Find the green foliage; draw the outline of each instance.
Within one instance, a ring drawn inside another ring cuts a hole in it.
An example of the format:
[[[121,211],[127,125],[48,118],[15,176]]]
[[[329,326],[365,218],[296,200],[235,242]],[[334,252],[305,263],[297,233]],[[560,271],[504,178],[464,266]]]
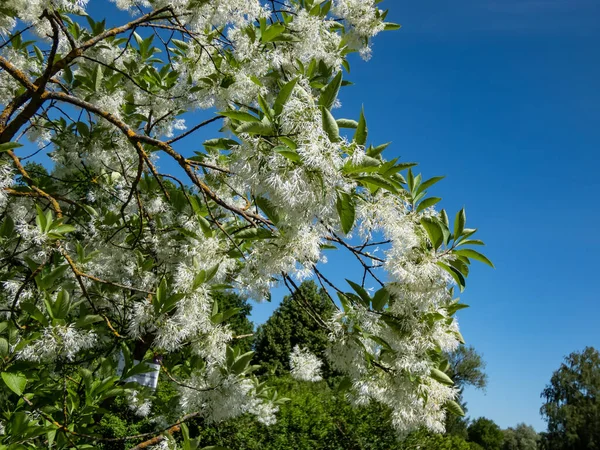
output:
[[[474,421],[468,428],[469,441],[478,444],[486,450],[501,450],[502,448],[504,436],[502,431],[499,426],[489,419],[482,417]]]
[[[448,366],[447,373],[459,389],[458,402],[464,411],[467,410],[466,405],[462,400],[462,394],[464,387],[471,386],[480,389],[484,389],[487,384],[487,376],[484,371],[485,367],[485,363],[482,357],[473,347],[459,346],[456,351],[448,355]],[[446,420],[446,433],[467,439],[468,435],[467,429],[468,423],[467,418],[452,414],[448,414]]]
[[[451,435],[445,435],[435,434],[425,430],[423,430],[410,434],[399,448],[403,450],[410,450],[414,449],[425,450],[469,450],[473,449],[472,443],[466,442],[462,437]]]
[[[521,423],[516,426],[516,428],[510,428],[503,430],[504,438],[503,450],[537,450],[540,437],[536,431],[531,426]]]
[[[487,384],[487,376],[484,371],[486,366],[482,356],[471,346],[459,346],[456,351],[449,355],[449,374],[457,387],[462,388],[466,386],[471,386],[480,389],[484,389]]]
[[[575,352],[566,357],[564,362],[558,370],[554,372],[549,384],[541,394],[545,402],[541,409],[541,413],[548,424],[548,432],[543,435],[544,447],[553,450],[573,450],[578,449],[595,450],[600,449],[600,354],[594,347],[587,347],[582,353]]]
[[[380,406],[374,404],[366,407],[354,408],[340,395],[325,382],[311,383],[296,381],[284,375],[273,384],[281,395],[291,400],[281,406],[276,424],[267,427],[246,416],[220,424],[207,427],[199,422],[195,423],[192,435],[198,431],[201,446],[218,445],[233,449],[246,450],[286,450],[290,449],[307,450],[317,449],[330,450],[362,449],[371,450],[403,449],[389,423],[389,412]]]

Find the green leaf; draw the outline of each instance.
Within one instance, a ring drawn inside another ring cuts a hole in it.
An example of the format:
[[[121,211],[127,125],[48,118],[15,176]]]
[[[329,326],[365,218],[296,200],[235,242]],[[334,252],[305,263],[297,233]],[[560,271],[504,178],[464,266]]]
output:
[[[392,142],[387,142],[389,143],[382,144],[378,146],[374,147],[370,147],[368,151],[367,152],[368,156],[375,157],[379,156],[391,143]],[[417,164],[413,164],[413,166],[415,165]]]
[[[11,216],[7,215],[5,219],[0,226],[0,237],[4,237],[6,238],[11,237],[13,233],[15,228],[14,222]]]
[[[337,119],[336,122],[339,128],[344,128],[355,129],[358,127],[358,123],[354,120],[348,119]]]
[[[229,150],[233,147],[240,144],[236,141],[231,139],[223,138],[216,138],[214,139],[210,139],[204,142],[203,144],[205,148],[218,150],[221,149]]]
[[[76,123],[76,126],[77,130],[81,136],[86,137],[88,137],[90,134],[90,130],[87,124],[84,122],[79,121],[79,122]]]
[[[7,340],[5,338],[1,337],[0,338],[0,356],[1,358],[5,358],[8,356],[9,352],[9,344]]]
[[[466,213],[464,208],[462,208],[456,215],[455,221],[454,224],[454,240],[456,240],[462,235],[466,222]]]
[[[280,135],[279,140],[282,142],[288,147],[292,150],[297,150],[298,146],[293,140],[287,137],[281,136]]]
[[[357,144],[362,146],[366,145],[368,134],[368,130],[366,120],[364,114],[364,107],[361,111],[360,117],[356,131],[353,140]]]
[[[8,150],[13,150],[13,149],[22,147],[24,145],[14,142],[6,142],[8,143],[4,143],[0,144],[0,153],[10,151]]]
[[[388,22],[386,23],[384,23],[384,30],[387,31],[397,30],[401,28],[401,25],[399,24]]]
[[[272,232],[267,229],[263,228],[246,228],[234,234],[234,237],[247,240],[263,239],[274,238]]]
[[[241,374],[247,367],[255,352],[251,351],[250,351],[238,357],[235,362],[232,366],[231,368],[233,373],[237,374]]]
[[[440,213],[440,219],[443,224],[448,228],[449,228],[449,219],[447,214],[445,210],[443,208]]]
[[[359,177],[358,180],[364,184],[370,184],[374,186],[379,188],[383,188],[395,194],[398,190],[392,183],[377,174],[369,175]]]
[[[324,107],[329,110],[332,108],[338,95],[339,90],[342,84],[342,73],[343,72],[339,71],[329,84],[324,88],[319,98],[318,104]]]
[[[71,304],[68,292],[63,289],[58,294],[53,306],[53,317],[57,319],[65,319],[70,311]]]
[[[452,316],[453,315],[458,311],[462,309],[469,308],[469,305],[463,304],[462,304],[457,301],[458,302],[453,303],[447,307],[445,308],[448,312],[448,314]]]
[[[276,225],[280,220],[280,216],[276,209],[271,202],[267,199],[259,196],[255,198],[255,203],[272,222]]]
[[[484,246],[485,244],[483,241],[475,239],[466,239],[468,240],[464,240],[460,241],[460,243],[456,244],[461,246],[464,245],[475,245]]]
[[[36,209],[36,223],[40,232],[45,233],[47,222],[46,216],[40,206],[36,203],[35,205]]]
[[[295,78],[283,86],[280,90],[276,98],[274,105],[274,110],[276,115],[280,115],[283,110],[283,107],[289,99],[298,80],[299,79]]]
[[[69,267],[68,263],[58,267],[46,275],[42,277],[38,275],[36,278],[36,281],[41,289],[45,289],[51,287],[57,279],[59,279],[66,271]]]
[[[433,206],[442,200],[443,199],[435,197],[431,197],[426,199],[425,199],[421,202],[417,208],[417,212],[420,212],[429,207]]]
[[[337,210],[340,220],[341,228],[344,234],[348,234],[351,230],[354,224],[355,218],[355,205],[353,199],[351,195],[341,191],[338,195],[336,206]]]
[[[268,136],[273,135],[273,129],[270,123],[266,122],[246,122],[239,126],[236,130],[237,133],[244,133],[261,135]]]
[[[261,41],[267,43],[265,42],[270,42],[274,40],[278,36],[283,33],[286,29],[284,25],[280,23],[277,23],[270,25],[263,30],[261,36]]]
[[[237,111],[222,111],[217,114],[236,120],[243,122],[260,122],[260,119],[253,115],[246,112],[235,110]]]
[[[278,146],[274,148],[274,152],[275,151],[288,159],[293,162],[300,163],[301,161],[301,156],[295,151],[289,149],[288,147],[284,146]]]
[[[27,383],[27,379],[24,374],[18,373],[14,373],[2,372],[1,376],[3,380],[10,390],[20,396],[22,395],[25,389]]]
[[[384,286],[374,294],[372,301],[373,308],[378,311],[381,311],[389,301],[390,295],[386,288]]]
[[[350,280],[346,279],[346,280],[359,296],[367,307],[369,306],[371,302],[371,298],[366,289],[354,282]]]
[[[343,168],[343,172],[347,174],[357,173],[364,172],[373,172],[378,170],[381,163],[381,161],[377,159],[368,156],[364,156],[359,164],[355,165],[352,164],[351,161],[348,161]]]
[[[448,375],[441,371],[437,369],[433,368],[434,369],[431,369],[430,377],[439,382],[446,385],[453,385],[454,383],[450,377]]]
[[[446,402],[445,407],[451,413],[462,417],[466,415],[465,414],[462,408],[454,401],[450,401]]]
[[[328,136],[331,142],[336,142],[340,141],[339,128],[335,119],[331,113],[328,109],[322,106],[321,108],[322,114],[322,125],[324,130]]]
[[[495,268],[493,263],[486,257],[482,254],[474,250],[470,249],[459,249],[454,251],[454,253],[472,259],[482,262],[488,265],[493,268]]]
[[[100,92],[102,80],[103,80],[103,75],[102,66],[99,64],[97,64],[94,69],[93,78],[93,86],[94,90],[96,93]]]
[[[169,312],[173,309],[174,309],[178,302],[185,297],[185,294],[179,293],[175,293],[168,297],[166,301],[162,303],[159,314],[164,314]]]
[[[421,183],[417,191],[417,194],[424,191],[433,185],[445,178],[444,176],[437,176],[439,177],[434,177],[425,181],[426,182]]]
[[[420,222],[426,231],[430,241],[435,249],[439,248],[443,241],[443,233],[442,228],[438,222],[435,219],[427,217],[423,217]]]
[[[442,268],[448,273],[450,274],[457,284],[458,285],[461,292],[464,291],[465,284],[465,280],[463,275],[456,269],[446,264],[441,262],[437,262],[437,265]]]
[[[124,380],[133,376],[154,371],[155,369],[144,362],[140,362],[127,371],[122,374],[121,377]]]
[[[78,319],[75,325],[78,328],[84,328],[94,323],[100,322],[104,320],[100,315],[87,315]]]
[[[154,310],[158,313],[162,304],[166,301],[167,297],[167,282],[165,278],[163,278],[160,283],[158,288],[156,291],[155,301],[154,304]]]

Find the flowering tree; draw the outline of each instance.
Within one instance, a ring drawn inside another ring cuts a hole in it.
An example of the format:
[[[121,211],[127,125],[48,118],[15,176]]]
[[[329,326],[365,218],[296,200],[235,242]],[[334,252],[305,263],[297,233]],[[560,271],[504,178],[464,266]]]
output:
[[[465,306],[453,299],[453,284],[462,289],[471,259],[490,262],[470,246],[482,244],[465,225],[465,210],[460,210],[451,226],[446,212],[433,209],[439,199],[425,193],[440,177],[425,180],[411,171],[412,164],[383,158],[386,145],[369,145],[366,119],[361,112],[358,121],[333,116],[351,52],[369,58],[369,41],[380,31],[396,28],[372,0],[274,0],[263,4],[258,0],[96,0],[114,17],[129,17],[113,28],[86,15],[87,0],[4,0],[0,6],[0,192],[0,336],[3,448],[93,448],[95,442],[111,440],[95,432],[96,420],[112,397],[126,395],[135,411],[145,415],[159,376],[178,389],[177,423],[168,428],[158,416],[154,432],[127,438],[139,448],[163,442],[190,417],[201,416],[208,424],[249,412],[266,425],[274,422],[280,399],[268,383],[253,376],[252,353],[239,354],[226,320],[236,311],[220,309],[214,293],[231,288],[262,300],[274,285],[283,283],[310,314],[312,306],[296,290],[298,280],[313,277],[337,297],[332,317],[312,316],[328,332],[330,344],[325,356],[333,368],[346,375],[349,398],[360,405],[374,400],[392,407],[393,425],[402,433],[423,426],[440,431],[447,411],[461,413],[443,355],[462,341],[453,313]],[[335,286],[325,272],[323,250],[334,245],[364,268],[348,286]],[[305,379],[319,379],[317,357],[298,348],[291,356],[294,368]],[[19,143],[24,136],[50,152],[51,165],[28,164],[28,150]],[[220,136],[206,136],[206,126],[220,122]],[[186,448],[193,448],[183,424]]]

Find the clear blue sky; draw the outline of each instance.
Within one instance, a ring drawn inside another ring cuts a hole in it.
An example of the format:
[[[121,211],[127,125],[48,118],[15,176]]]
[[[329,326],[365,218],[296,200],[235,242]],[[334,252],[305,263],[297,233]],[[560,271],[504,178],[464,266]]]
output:
[[[342,93],[343,116],[356,116],[364,103],[372,139],[377,143],[393,141],[389,155],[419,162],[424,175],[447,175],[433,192],[444,198],[443,207],[454,211],[466,205],[469,226],[477,227],[487,244],[486,253],[496,264],[496,271],[480,264],[474,267],[462,299],[472,307],[460,313],[460,325],[466,340],[485,356],[489,378],[487,392],[466,391],[470,417],[487,416],[504,428],[524,421],[541,431],[546,427],[539,414],[541,391],[566,354],[590,346],[600,347],[600,298],[595,257],[600,251],[599,177],[600,151],[600,3],[595,0],[529,0],[387,1],[382,4],[390,10],[389,20],[403,24],[401,31],[385,33],[376,39],[370,63],[354,62],[350,78],[355,84]],[[277,304],[276,295],[272,304],[255,306],[254,320],[261,323]]]

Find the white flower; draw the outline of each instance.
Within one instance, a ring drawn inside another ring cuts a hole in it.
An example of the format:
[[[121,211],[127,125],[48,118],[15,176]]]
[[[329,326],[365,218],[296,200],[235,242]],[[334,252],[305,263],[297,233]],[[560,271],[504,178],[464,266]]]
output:
[[[17,354],[20,359],[37,362],[41,362],[54,361],[61,358],[73,361],[77,354],[81,351],[89,349],[93,347],[97,340],[96,334],[92,331],[82,331],[75,328],[73,324],[65,325],[48,326],[43,330],[42,335],[39,339],[29,344]]]
[[[7,204],[8,196],[5,189],[9,187],[13,184],[14,176],[14,172],[10,166],[2,161],[0,161],[0,210]]]
[[[312,353],[306,349],[301,349],[297,344],[290,355],[290,363],[291,375],[298,380],[316,382],[322,379],[321,371],[322,361]]]

